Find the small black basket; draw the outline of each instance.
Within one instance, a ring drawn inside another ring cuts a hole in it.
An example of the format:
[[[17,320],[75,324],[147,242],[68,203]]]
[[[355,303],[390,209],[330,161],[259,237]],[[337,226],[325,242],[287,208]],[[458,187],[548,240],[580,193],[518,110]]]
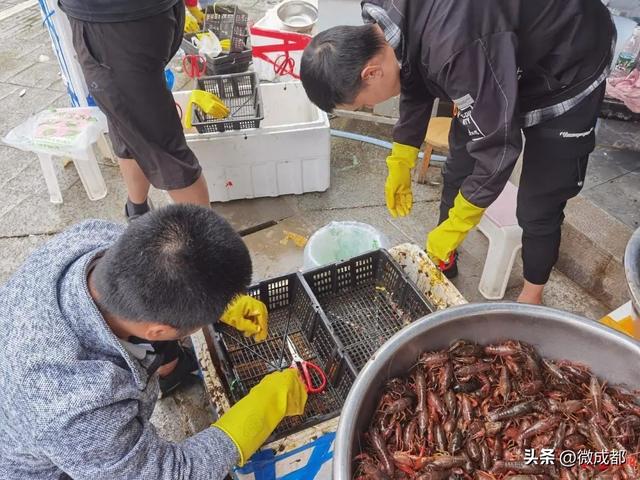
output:
[[[204,29],[211,29],[220,40],[227,39],[231,40],[230,51],[232,53],[244,52],[248,47],[248,14],[234,5],[225,5],[216,3],[205,8],[205,16]]]
[[[247,49],[237,53],[222,53],[216,57],[212,57],[208,55],[204,55],[206,62],[206,71],[207,75],[219,75],[246,72],[251,64],[252,60],[252,49]],[[190,41],[196,34],[185,34],[182,43],[182,48],[186,54],[193,55],[199,55],[198,49]]]
[[[204,113],[198,106],[193,105],[194,112],[192,123],[199,133],[224,132],[230,130],[237,130],[255,128],[259,128],[261,121],[264,117],[259,85],[259,80],[255,72],[241,73],[198,78],[198,89],[213,93],[219,97],[229,108],[230,114],[227,118],[217,119]]]
[[[327,318],[332,330],[344,348],[347,356],[358,371],[363,367],[377,349],[399,330],[410,323],[434,311],[433,307],[406,276],[385,250],[381,249],[351,259],[347,261],[323,267],[304,273],[304,278],[309,285]]]
[[[279,359],[283,355],[282,367],[288,367],[292,361],[289,351],[283,344],[286,329],[301,356],[319,365],[327,376],[327,387],[321,394],[309,394],[304,415],[284,418],[270,439],[277,439],[338,415],[356,375],[355,369],[345,357],[341,347],[335,340],[313,296],[299,274],[293,274],[262,282],[250,288],[248,294],[263,301],[269,309],[269,337],[264,341],[257,343],[245,338],[236,330],[219,322],[213,331],[214,347],[220,360],[220,366],[231,393],[232,401],[236,402],[246,395],[264,376],[274,371]]]

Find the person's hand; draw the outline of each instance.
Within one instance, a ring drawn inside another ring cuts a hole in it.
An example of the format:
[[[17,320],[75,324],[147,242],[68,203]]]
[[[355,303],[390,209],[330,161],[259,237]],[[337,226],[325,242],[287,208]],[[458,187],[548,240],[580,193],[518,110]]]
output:
[[[428,234],[426,249],[430,257],[437,263],[441,261],[447,262],[452,254],[462,242],[470,230],[476,226],[480,221],[486,208],[477,207],[466,200],[459,192],[454,201],[454,206],[450,209],[448,218]]]
[[[196,6],[189,6],[191,7],[187,7],[188,12],[194,17],[198,24],[202,25],[204,23],[205,17],[204,13]]]
[[[302,414],[307,400],[307,395],[305,387],[301,380],[297,369],[288,368],[282,371],[272,373],[264,377],[249,393],[226,412],[213,426],[225,432],[232,440],[238,449],[240,458],[239,465],[241,466],[258,450],[284,417]]]
[[[414,147],[397,143],[393,143],[391,154],[387,158],[388,174],[385,186],[385,196],[387,208],[393,217],[404,216],[408,214],[411,210],[413,201],[411,183],[411,169],[415,166],[415,162],[418,156],[419,149]]]
[[[265,340],[268,334],[268,314],[266,305],[260,301],[248,295],[240,295],[233,300],[227,307],[220,320],[224,323],[229,325],[235,328],[241,332],[247,337],[251,336],[257,342]]]

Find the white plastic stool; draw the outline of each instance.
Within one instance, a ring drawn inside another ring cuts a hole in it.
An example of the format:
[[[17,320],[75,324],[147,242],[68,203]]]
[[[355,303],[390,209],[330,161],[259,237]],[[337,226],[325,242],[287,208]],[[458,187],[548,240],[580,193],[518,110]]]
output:
[[[485,299],[494,300],[503,299],[516,255],[522,246],[522,230],[518,224],[516,216],[517,196],[518,188],[509,181],[500,195],[486,211],[477,228],[489,239],[489,247],[478,289]]]
[[[98,163],[93,150],[93,145],[89,145],[81,156],[75,157],[69,154],[64,156],[72,159],[81,181],[89,199],[93,201],[99,200],[103,198],[107,195],[107,188],[103,177],[99,168]],[[59,204],[64,202],[57,178],[53,161],[54,156],[51,154],[38,152],[38,156],[43,174],[48,190],[51,202]],[[102,134],[97,141],[101,152],[110,151]],[[100,145],[103,141],[105,145]]]
[[[2,140],[9,145],[22,150],[37,153],[52,203],[63,203],[62,196],[57,179],[53,162],[54,157],[70,158],[73,162],[88,196],[90,200],[99,200],[106,196],[107,188],[99,168],[93,146],[97,146],[103,155],[114,158],[104,136],[107,131],[107,119],[97,107],[79,107],[77,108],[47,109],[40,112],[14,128]]]

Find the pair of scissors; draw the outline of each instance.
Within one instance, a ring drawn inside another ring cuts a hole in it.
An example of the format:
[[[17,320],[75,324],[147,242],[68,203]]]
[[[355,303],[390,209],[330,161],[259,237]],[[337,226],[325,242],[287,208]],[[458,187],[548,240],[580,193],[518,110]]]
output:
[[[323,392],[326,386],[326,376],[322,369],[317,365],[311,362],[304,360],[299,354],[292,340],[287,336],[286,343],[293,360],[290,368],[296,368],[301,376],[307,392],[313,394]],[[320,379],[320,385],[314,385],[314,376]],[[316,373],[312,376],[312,371]]]
[[[205,74],[207,65],[206,60],[202,55],[196,55],[190,54],[184,56],[183,61],[183,70],[188,77],[193,78],[200,78]]]

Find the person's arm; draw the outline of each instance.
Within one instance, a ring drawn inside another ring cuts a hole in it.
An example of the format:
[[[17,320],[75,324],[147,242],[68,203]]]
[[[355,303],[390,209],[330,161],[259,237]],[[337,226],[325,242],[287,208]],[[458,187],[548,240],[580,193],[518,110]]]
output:
[[[458,118],[466,128],[472,140],[467,146],[468,151],[476,161],[473,173],[462,183],[461,192],[467,201],[480,207],[487,207],[498,197],[511,174],[522,148],[521,126],[518,116],[518,79],[516,58],[517,38],[513,32],[502,32],[478,40],[454,56],[442,71],[441,81],[450,97],[454,100],[459,110]]]
[[[469,230],[478,224],[484,211],[500,194],[511,174],[522,148],[521,127],[518,117],[518,86],[516,57],[517,39],[513,32],[501,32],[475,41],[450,59],[441,70],[438,83],[443,86],[450,97],[456,104],[459,111],[457,120],[466,128],[471,140],[467,145],[467,150],[476,161],[473,173],[465,179],[446,220],[430,233],[427,242],[427,250],[432,257],[445,262],[464,239]]]
[[[385,198],[388,209],[392,216],[405,216],[410,212],[412,205],[411,170],[414,166],[421,146],[424,140],[432,110],[434,99],[428,92],[424,83],[419,79],[414,79],[410,82],[405,80],[402,85],[399,104],[400,116],[394,128],[392,151],[386,161],[388,168],[388,175],[385,185]]]
[[[434,102],[434,97],[430,94],[421,78],[413,79],[410,83],[405,81],[402,86],[399,101],[399,118],[393,130],[393,141],[397,143],[410,146],[419,149],[424,141],[432,111]]]
[[[158,436],[153,426],[139,410],[140,402],[135,397],[134,387],[125,382],[119,391],[116,381],[120,375],[101,375],[96,367],[95,375],[87,375],[82,391],[69,392],[65,399],[56,394],[56,412],[48,416],[44,427],[36,433],[38,447],[55,465],[76,480],[124,479],[151,478],[157,480],[222,480],[236,463],[243,465],[265,441],[284,417],[303,413],[307,398],[307,394],[296,369],[287,369],[267,375],[243,398],[233,406],[211,427],[179,443],[170,442]],[[101,383],[100,378],[108,379]]]
[[[71,414],[52,420],[47,429],[41,432],[38,443],[40,450],[60,469],[76,480],[124,479],[151,478],[159,480],[215,480],[224,478],[239,458],[238,449],[230,437],[218,428],[211,427],[177,444],[160,438],[151,423],[142,416],[138,410],[139,402],[133,398],[103,405],[86,403],[82,405],[70,404]]]

